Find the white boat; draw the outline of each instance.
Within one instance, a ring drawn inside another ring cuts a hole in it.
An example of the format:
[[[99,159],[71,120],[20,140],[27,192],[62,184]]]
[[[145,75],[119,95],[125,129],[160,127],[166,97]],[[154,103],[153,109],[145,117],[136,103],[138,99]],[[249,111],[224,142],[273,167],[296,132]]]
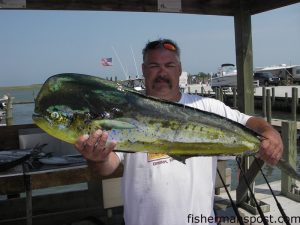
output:
[[[256,72],[263,72],[261,71],[267,72],[267,71],[272,73],[273,75],[273,76],[281,78],[279,79],[283,81],[284,81],[288,80],[291,84],[292,83],[300,84],[300,65],[293,65],[279,64],[281,65],[276,65],[264,67],[258,67],[253,70]]]
[[[121,84],[127,87],[132,88],[136,90],[141,92],[145,90],[145,88],[144,79],[142,78],[137,78],[133,79],[129,79],[120,81]]]
[[[236,87],[237,85],[237,70],[235,65],[230,63],[224,63],[226,64],[222,64],[220,68],[219,67],[217,73],[213,74],[211,80],[211,88],[213,89],[222,87]]]

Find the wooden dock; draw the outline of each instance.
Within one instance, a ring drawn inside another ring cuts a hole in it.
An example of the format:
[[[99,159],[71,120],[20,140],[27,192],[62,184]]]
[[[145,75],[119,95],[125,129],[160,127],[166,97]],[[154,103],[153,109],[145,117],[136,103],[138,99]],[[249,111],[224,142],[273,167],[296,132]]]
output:
[[[298,90],[298,96],[300,96],[300,86],[298,85],[294,85],[292,86],[280,86],[270,87],[266,87],[266,91],[268,89],[272,90],[272,88],[274,88],[275,94],[276,97],[280,97],[284,98],[286,95],[287,92],[287,97],[291,98],[292,96],[292,90],[293,88],[297,88]],[[262,93],[263,87],[255,87],[254,90],[254,96],[262,96]]]
[[[269,220],[269,224],[285,224],[279,211],[275,201],[268,187],[265,183],[261,185],[255,186],[255,195],[258,200],[270,206],[270,211],[263,214]],[[292,200],[282,195],[281,194],[281,181],[277,181],[270,183],[272,189],[274,193],[284,210],[284,211],[290,220],[291,224],[300,224],[300,203]],[[227,225],[239,224],[237,221],[235,224],[235,215],[230,203],[229,199],[225,191],[219,195],[215,196],[215,205],[216,213],[223,221],[222,225]],[[244,220],[245,225],[250,225],[262,224],[262,221],[259,215],[254,215],[243,209],[239,207],[239,211]],[[236,190],[230,192],[231,196],[234,201],[236,200]],[[227,218],[232,218],[229,222]],[[298,181],[297,185],[299,186],[300,184]]]
[[[276,128],[281,127],[283,122],[287,122],[289,120],[274,119],[272,119],[271,122],[272,126],[274,126]],[[297,129],[299,132],[300,128],[300,121],[297,121]]]

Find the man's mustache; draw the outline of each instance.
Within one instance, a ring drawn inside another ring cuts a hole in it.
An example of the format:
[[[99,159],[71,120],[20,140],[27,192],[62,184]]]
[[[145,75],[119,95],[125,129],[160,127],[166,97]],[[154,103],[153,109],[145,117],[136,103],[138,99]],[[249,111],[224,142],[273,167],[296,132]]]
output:
[[[165,83],[169,84],[169,87],[172,88],[172,85],[169,79],[166,78],[161,76],[159,76],[154,80],[153,85],[153,86],[157,83],[161,82],[165,82]]]

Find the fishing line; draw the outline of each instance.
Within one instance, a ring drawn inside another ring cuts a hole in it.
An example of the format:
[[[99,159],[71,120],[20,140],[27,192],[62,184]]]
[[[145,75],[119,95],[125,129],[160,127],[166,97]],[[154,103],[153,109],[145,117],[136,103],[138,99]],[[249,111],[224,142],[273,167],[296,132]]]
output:
[[[281,214],[284,220],[287,225],[291,225],[286,214],[285,213],[281,205],[277,199],[267,179],[261,168],[262,167],[259,167],[260,169],[261,174],[263,175],[264,179],[266,182],[274,199]],[[253,156],[254,157],[254,161],[259,165],[257,158]]]
[[[241,157],[239,156],[237,156],[236,159],[236,161],[238,165],[242,175],[246,184],[248,189],[249,189],[251,196],[252,197],[254,201],[261,218],[264,224],[264,225],[268,225],[268,222],[265,217],[263,212],[262,211],[261,207],[259,205],[251,188],[249,183],[243,170],[241,166],[240,159],[241,161]]]
[[[234,211],[240,224],[240,225],[244,225],[243,219],[240,214],[236,205],[232,199],[227,187],[220,173],[218,168],[217,167],[217,172],[224,187],[227,194],[229,198]]]

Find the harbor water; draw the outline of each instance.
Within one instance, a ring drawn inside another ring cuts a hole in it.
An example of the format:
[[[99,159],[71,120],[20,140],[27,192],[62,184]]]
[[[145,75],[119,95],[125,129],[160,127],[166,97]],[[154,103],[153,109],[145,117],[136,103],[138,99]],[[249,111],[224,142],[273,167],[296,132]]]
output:
[[[34,99],[38,93],[39,90],[37,88],[33,89],[18,89],[6,90],[8,89],[2,90],[0,87],[0,98],[5,94],[14,97],[13,102],[13,125],[24,124],[29,124],[33,123],[32,118],[34,107],[34,102],[33,104]],[[273,167],[266,165],[262,168],[265,174],[269,181],[273,181],[280,180],[281,176],[281,172],[277,167]],[[227,160],[227,167],[231,168],[231,189],[235,189],[237,185],[237,163],[233,160]],[[287,119],[290,113],[284,112],[273,112],[272,117],[279,119]],[[265,182],[261,174],[259,174],[256,179],[256,184],[261,184]],[[298,172],[300,172],[300,168],[299,164],[300,160],[300,148],[298,145],[297,168]],[[259,111],[254,112],[257,116],[261,116],[263,114]],[[26,104],[18,104],[23,102],[26,102]],[[300,119],[300,115],[296,118]]]

